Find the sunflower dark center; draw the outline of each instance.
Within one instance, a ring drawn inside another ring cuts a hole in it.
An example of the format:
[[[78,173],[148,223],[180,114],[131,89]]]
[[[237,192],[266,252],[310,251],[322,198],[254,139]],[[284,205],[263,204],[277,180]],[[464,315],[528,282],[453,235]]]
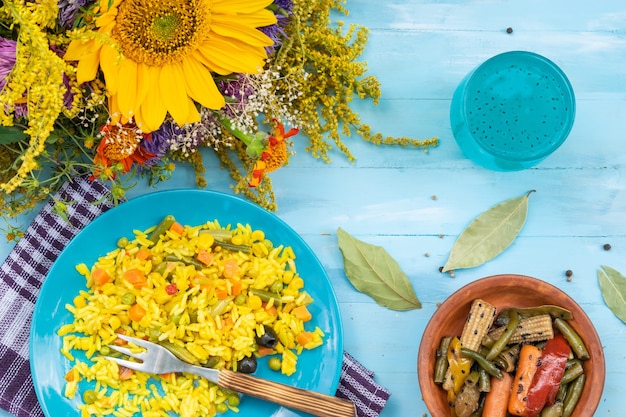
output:
[[[138,63],[142,63],[152,66],[161,66],[168,63],[179,62],[186,56],[188,52],[195,49],[198,43],[210,31],[208,21],[210,14],[206,2],[190,0],[186,1],[166,0],[125,0],[120,4],[116,18],[116,23],[112,32],[112,36],[121,47],[125,56]]]

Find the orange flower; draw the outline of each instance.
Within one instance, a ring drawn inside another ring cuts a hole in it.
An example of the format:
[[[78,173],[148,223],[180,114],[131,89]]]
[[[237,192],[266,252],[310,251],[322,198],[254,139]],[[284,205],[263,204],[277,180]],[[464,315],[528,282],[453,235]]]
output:
[[[252,177],[248,185],[253,188],[259,185],[262,180],[265,173],[273,172],[287,163],[289,155],[287,147],[286,139],[295,135],[299,132],[299,129],[294,127],[285,133],[283,123],[277,122],[273,134],[268,137],[268,145],[262,153],[260,159],[256,161],[252,173]]]
[[[144,134],[138,127],[132,123],[127,123],[123,125],[119,124],[112,125],[110,124],[103,125],[100,129],[101,134],[103,135],[94,158],[94,164],[106,168],[101,172],[95,172],[93,176],[100,176],[100,174],[110,172],[106,177],[114,177],[108,168],[117,163],[122,163],[122,173],[127,173],[131,168],[133,163],[138,163],[142,165],[155,156],[144,148],[141,143],[145,140],[151,140],[151,134]]]

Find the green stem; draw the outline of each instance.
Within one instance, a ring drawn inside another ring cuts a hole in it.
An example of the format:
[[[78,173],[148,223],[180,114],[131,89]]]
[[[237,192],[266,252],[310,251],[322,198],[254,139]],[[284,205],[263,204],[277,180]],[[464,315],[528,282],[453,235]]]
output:
[[[222,125],[227,130],[234,136],[240,140],[247,145],[251,145],[252,138],[233,126],[231,121],[226,117],[219,117],[218,120]]]

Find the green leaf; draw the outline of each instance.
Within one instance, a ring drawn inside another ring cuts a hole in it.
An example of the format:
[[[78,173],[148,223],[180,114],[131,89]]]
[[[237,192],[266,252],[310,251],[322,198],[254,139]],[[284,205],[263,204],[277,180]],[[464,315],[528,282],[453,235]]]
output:
[[[606,304],[611,310],[622,322],[626,323],[626,277],[616,270],[607,266],[602,266],[602,269],[598,269],[598,278],[603,298]]]
[[[15,126],[0,126],[0,144],[6,145],[17,142],[24,139],[28,137],[27,135],[23,133],[23,130]]]
[[[518,235],[525,222],[528,208],[528,199],[533,190],[523,196],[504,201],[492,207],[474,219],[471,223],[460,235],[453,246],[448,259],[441,272],[478,266],[494,258],[510,245]]]
[[[421,308],[421,303],[417,298],[410,281],[393,258],[387,252],[384,248],[366,243],[355,238],[339,227],[337,231],[338,243],[344,259],[344,272],[354,287],[359,291],[369,296],[378,304],[392,310],[403,311]]]

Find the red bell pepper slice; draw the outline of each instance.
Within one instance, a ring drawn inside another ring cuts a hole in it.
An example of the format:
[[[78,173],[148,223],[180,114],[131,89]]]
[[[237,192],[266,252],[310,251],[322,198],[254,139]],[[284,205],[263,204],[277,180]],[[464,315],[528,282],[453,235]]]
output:
[[[536,417],[541,411],[546,406],[552,405],[555,401],[557,392],[560,384],[571,349],[566,339],[560,334],[556,334],[554,338],[547,341],[542,353],[541,363],[538,368],[534,376],[528,392],[527,400],[526,413],[526,417]]]

